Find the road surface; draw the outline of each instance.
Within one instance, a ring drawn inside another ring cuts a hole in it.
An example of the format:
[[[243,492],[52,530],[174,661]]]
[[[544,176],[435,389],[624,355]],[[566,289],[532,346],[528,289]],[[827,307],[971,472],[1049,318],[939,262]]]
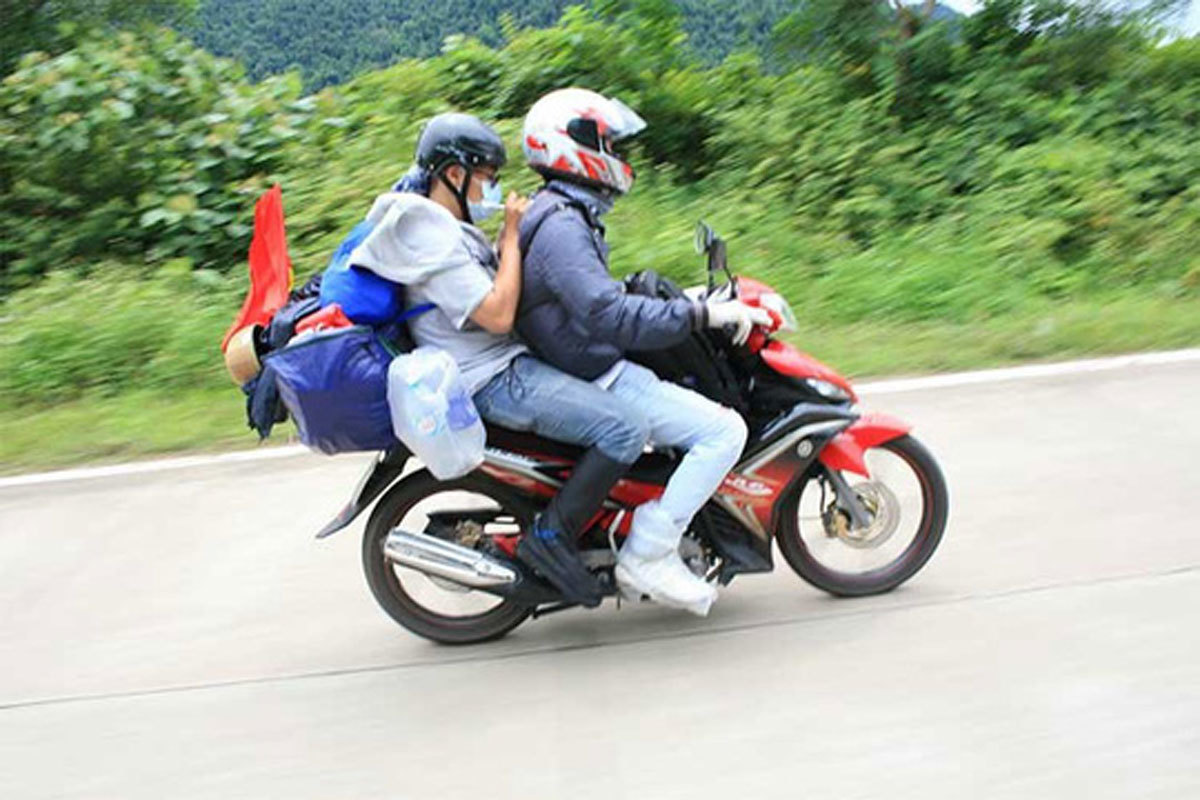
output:
[[[366,459],[305,456],[0,488],[0,798],[710,798],[1180,798],[1200,796],[1200,468],[1200,360],[866,395],[865,406],[906,417],[943,463],[951,491],[952,518],[941,550],[915,580],[888,596],[850,601],[827,598],[786,571],[738,579],[704,620],[647,605],[566,613],[527,623],[502,642],[468,648],[441,648],[404,633],[375,606],[360,572],[360,525],[322,543],[311,536],[348,496]]]

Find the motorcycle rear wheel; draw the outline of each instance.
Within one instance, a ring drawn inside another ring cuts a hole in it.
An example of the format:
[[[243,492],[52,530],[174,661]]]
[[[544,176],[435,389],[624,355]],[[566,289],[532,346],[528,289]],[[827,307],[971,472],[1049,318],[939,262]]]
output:
[[[861,572],[849,572],[832,569],[813,554],[801,530],[800,503],[805,493],[820,491],[816,480],[811,480],[791,492],[782,502],[776,538],[781,552],[790,567],[803,579],[815,587],[837,596],[850,597],[880,594],[892,590],[909,579],[925,565],[940,543],[948,517],[948,493],[944,477],[936,461],[926,448],[913,437],[906,435],[877,446],[899,457],[912,473],[919,485],[922,502],[920,521],[910,542],[896,558],[880,567]]]
[[[384,543],[389,532],[400,524],[417,505],[431,496],[447,492],[460,491],[487,497],[525,528],[532,522],[533,512],[527,505],[501,487],[474,474],[454,481],[441,482],[423,470],[407,477],[387,491],[373,510],[365,529],[362,544],[362,560],[367,582],[376,601],[391,618],[408,630],[426,639],[445,644],[474,644],[501,638],[522,623],[533,611],[532,607],[507,598],[498,598],[494,606],[482,612],[457,615],[443,613],[421,603],[412,585],[419,580],[429,581],[429,577],[410,569],[397,567],[384,556]]]

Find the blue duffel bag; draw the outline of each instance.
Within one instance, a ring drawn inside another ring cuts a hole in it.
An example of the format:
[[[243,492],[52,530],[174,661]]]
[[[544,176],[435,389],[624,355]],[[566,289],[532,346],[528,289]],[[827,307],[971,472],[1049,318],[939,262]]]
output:
[[[374,330],[366,325],[310,334],[264,358],[264,378],[273,378],[282,401],[294,420],[303,444],[327,454],[356,451],[388,449],[398,444],[393,429],[387,397],[387,373],[394,354]]]

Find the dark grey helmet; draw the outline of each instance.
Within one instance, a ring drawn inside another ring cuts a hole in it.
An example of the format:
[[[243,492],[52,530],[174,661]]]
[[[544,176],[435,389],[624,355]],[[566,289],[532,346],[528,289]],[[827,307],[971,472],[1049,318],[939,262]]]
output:
[[[458,164],[469,169],[486,165],[498,169],[506,163],[506,152],[502,139],[491,127],[472,115],[452,112],[438,115],[429,120],[422,130],[418,140],[416,158],[418,165],[436,174],[449,165]]]

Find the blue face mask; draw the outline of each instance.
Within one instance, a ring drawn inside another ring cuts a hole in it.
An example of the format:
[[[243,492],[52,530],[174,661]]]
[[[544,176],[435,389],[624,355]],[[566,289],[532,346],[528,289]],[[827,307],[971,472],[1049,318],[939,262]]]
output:
[[[478,223],[500,210],[504,207],[501,187],[498,180],[493,179],[483,183],[483,198],[480,202],[468,201],[468,209],[473,223]]]

